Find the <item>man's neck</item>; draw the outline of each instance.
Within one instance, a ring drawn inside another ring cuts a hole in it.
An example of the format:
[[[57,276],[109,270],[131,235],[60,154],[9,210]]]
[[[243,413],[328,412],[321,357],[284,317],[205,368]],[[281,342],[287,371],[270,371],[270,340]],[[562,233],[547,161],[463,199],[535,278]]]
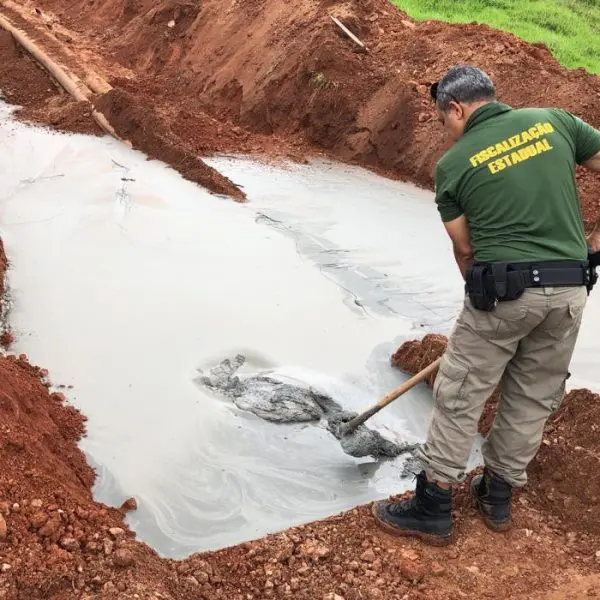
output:
[[[467,122],[473,114],[478,110],[484,106],[496,101],[497,100],[487,100],[471,103],[465,105],[465,113]]]

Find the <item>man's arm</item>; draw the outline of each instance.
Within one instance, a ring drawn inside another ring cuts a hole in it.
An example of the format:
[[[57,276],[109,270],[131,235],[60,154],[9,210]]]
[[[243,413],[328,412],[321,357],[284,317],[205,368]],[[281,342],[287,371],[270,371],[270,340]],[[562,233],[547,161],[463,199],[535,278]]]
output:
[[[600,152],[596,154],[591,158],[583,163],[581,164],[585,167],[593,171],[600,173]]]
[[[600,251],[600,218],[596,223],[592,232],[588,238],[588,243],[592,251]],[[599,152],[588,160],[582,163],[584,167],[595,172],[600,173],[600,152]]]
[[[454,255],[458,266],[464,279],[466,278],[466,272],[473,261],[473,256],[470,233],[467,221],[465,215],[461,216],[453,220],[444,223],[444,225],[453,245]]]
[[[466,272],[473,260],[470,231],[463,209],[456,196],[455,181],[444,168],[441,162],[437,163],[436,170],[436,203],[444,225],[453,245],[455,259],[463,277],[466,278]]]
[[[580,118],[569,112],[561,109],[549,109],[554,115],[559,120],[564,124],[564,133],[570,136],[575,148],[575,160],[577,164],[596,172],[600,172],[600,131]],[[600,218],[596,223],[591,233],[587,238],[588,246],[595,252],[600,251]]]

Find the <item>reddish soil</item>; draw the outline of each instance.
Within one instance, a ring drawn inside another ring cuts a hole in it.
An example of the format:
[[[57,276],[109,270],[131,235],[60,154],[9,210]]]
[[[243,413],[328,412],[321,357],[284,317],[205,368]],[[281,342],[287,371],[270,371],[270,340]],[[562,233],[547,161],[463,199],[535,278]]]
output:
[[[53,82],[29,55],[21,50],[7,32],[0,30],[0,85],[6,101],[22,108],[16,114],[26,120],[42,125],[47,125],[70,132],[99,135],[103,133],[92,118],[92,105],[88,102],[77,102],[56,86]],[[137,104],[126,91],[113,90],[96,100],[96,107],[110,119],[119,135],[131,142],[134,148],[144,151],[149,157],[164,161],[180,172],[185,178],[202,185],[214,193],[226,195],[240,201],[245,200],[245,194],[233,183],[199,158],[197,152],[190,149],[185,141],[168,131],[164,121],[156,117],[154,111],[146,111]]]
[[[114,124],[119,134],[150,155],[162,159],[217,192],[235,194],[224,180],[204,169],[196,156],[218,152],[251,152],[298,159],[319,152],[431,187],[434,163],[445,145],[427,98],[427,85],[454,62],[471,61],[492,72],[503,99],[516,106],[537,103],[564,106],[600,126],[600,79],[582,72],[562,69],[545,50],[484,27],[413,23],[383,0],[316,1],[244,0],[191,2],[183,0],[44,0],[21,3],[21,16],[6,1],[0,9],[84,81],[96,73],[115,88],[93,102]],[[48,389],[45,371],[30,365],[27,359],[0,355],[0,600],[116,598],[154,600],[259,600],[270,598],[309,600],[454,600],[458,598],[536,600],[581,600],[600,596],[600,469],[600,397],[584,390],[572,391],[547,426],[543,446],[530,468],[530,484],[515,500],[515,529],[504,535],[491,534],[480,522],[463,487],[455,494],[457,540],[451,548],[433,549],[414,541],[393,539],[376,528],[368,506],[252,542],[179,561],[164,560],[134,537],[122,520],[124,512],[95,502],[90,491],[95,476],[76,444],[84,432],[85,418]],[[97,133],[86,105],[73,102],[4,34],[0,34],[0,88],[9,102],[22,106],[21,117],[71,131]],[[395,365],[415,373],[444,352],[445,338],[431,336],[404,346],[392,359]],[[599,182],[584,176],[581,182],[587,223],[598,216]],[[359,54],[328,18],[331,11],[366,43],[370,52]],[[487,431],[495,410],[492,402],[482,420],[481,431]],[[0,289],[6,262],[0,243]]]
[[[49,78],[45,77],[36,62],[34,61],[16,45],[11,35],[0,29],[0,89],[4,100],[11,104],[21,106],[28,105],[40,106],[59,92],[58,90]]]
[[[155,112],[149,111],[139,104],[139,100],[123,89],[114,89],[95,100],[94,107],[105,115],[119,136],[132,143],[133,147],[143,150],[149,157],[164,161],[175,169],[187,179],[201,184],[216,194],[228,195],[240,201],[245,200],[245,194],[234,183],[201,160],[196,153],[190,150],[185,140],[181,138],[168,128],[164,120],[159,118]]]
[[[54,25],[43,29],[54,46],[69,32],[71,56],[81,46],[80,63],[90,63],[90,48],[94,51],[94,65],[113,86],[131,93],[141,117],[165,122],[162,130],[205,154],[222,150],[300,155],[318,151],[432,188],[435,162],[449,143],[443,136],[428,98],[428,86],[456,62],[469,62],[485,68],[495,79],[501,99],[516,107],[537,104],[564,107],[600,127],[600,78],[580,70],[570,71],[560,66],[544,46],[526,44],[511,35],[478,25],[450,25],[433,22],[415,23],[384,0],[311,1],[233,0],[225,7],[221,1],[209,0],[201,3],[179,0],[105,0],[100,6],[87,0],[44,0],[34,3]],[[587,174],[579,175],[587,225],[599,214],[600,182]],[[367,45],[368,53],[357,52],[357,46],[334,25],[329,15],[337,16]],[[31,2],[25,2],[25,13],[36,15]]]

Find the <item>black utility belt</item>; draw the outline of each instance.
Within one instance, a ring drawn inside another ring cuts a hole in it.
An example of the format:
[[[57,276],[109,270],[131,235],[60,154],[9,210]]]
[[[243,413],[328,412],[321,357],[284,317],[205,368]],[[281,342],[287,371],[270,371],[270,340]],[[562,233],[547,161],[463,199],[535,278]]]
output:
[[[466,290],[474,307],[479,310],[492,311],[498,302],[515,300],[519,298],[527,288],[544,287],[565,287],[586,286],[589,293],[598,279],[592,261],[566,261],[522,262],[513,263],[495,262],[475,262],[466,272]]]

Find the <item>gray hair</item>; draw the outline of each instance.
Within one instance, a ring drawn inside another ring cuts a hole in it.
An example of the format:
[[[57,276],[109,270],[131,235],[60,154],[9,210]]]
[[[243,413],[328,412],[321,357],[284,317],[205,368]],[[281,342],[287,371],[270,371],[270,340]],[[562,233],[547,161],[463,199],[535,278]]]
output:
[[[435,90],[435,99],[439,107],[443,111],[447,111],[450,106],[450,102],[470,103],[489,100],[490,101],[495,100],[496,96],[496,92],[495,87],[490,77],[482,70],[476,67],[464,65],[457,65],[450,69],[446,74],[438,83]]]

